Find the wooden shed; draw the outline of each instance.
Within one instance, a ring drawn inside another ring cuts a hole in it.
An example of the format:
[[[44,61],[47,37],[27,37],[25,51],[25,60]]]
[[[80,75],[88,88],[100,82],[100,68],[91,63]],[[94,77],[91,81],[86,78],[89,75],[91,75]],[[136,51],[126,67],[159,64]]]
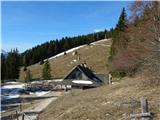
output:
[[[84,89],[97,87],[101,86],[103,82],[102,81],[102,80],[95,75],[85,64],[82,64],[78,65],[71,70],[64,78],[62,82],[62,84],[66,86],[67,87],[73,88],[77,88]]]

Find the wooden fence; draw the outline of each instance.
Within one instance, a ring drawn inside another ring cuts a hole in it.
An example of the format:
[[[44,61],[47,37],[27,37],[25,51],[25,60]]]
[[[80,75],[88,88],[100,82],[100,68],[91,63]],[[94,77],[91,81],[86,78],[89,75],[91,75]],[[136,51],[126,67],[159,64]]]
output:
[[[148,102],[146,98],[142,97],[141,99],[140,97],[141,109],[141,113],[137,114],[130,114],[130,116],[131,120],[135,120],[139,118],[142,120],[153,120],[153,113],[149,112],[148,106]]]
[[[34,120],[32,118],[23,112],[19,112],[17,110],[15,114],[16,118],[14,119],[19,120]]]

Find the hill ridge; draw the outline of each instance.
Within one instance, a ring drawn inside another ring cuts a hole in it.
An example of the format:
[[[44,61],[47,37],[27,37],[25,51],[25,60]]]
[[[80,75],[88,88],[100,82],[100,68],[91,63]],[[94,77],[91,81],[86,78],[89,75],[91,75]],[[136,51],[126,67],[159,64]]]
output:
[[[51,70],[52,78],[61,78],[72,68],[76,65],[77,65],[83,62],[86,62],[89,67],[94,71],[100,73],[105,73],[107,72],[106,67],[107,61],[109,54],[111,42],[111,39],[103,39],[92,43],[88,45],[84,45],[73,48],[68,50],[68,53],[66,50],[66,55],[64,55],[64,52],[61,53],[56,56],[51,56],[53,57],[48,58],[51,66]],[[40,65],[39,62],[33,65],[26,67],[31,70],[31,74],[33,75],[33,79],[41,79],[41,73],[43,66],[44,65]],[[23,67],[22,67],[20,72],[20,76],[19,79],[22,80],[24,79],[24,74]],[[77,55],[74,55],[73,52],[74,52],[77,51]]]

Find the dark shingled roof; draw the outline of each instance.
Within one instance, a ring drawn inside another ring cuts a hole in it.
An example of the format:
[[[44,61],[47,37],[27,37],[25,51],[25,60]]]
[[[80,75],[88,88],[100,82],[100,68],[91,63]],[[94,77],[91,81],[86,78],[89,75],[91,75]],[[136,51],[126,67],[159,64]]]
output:
[[[90,79],[96,82],[102,82],[102,80],[101,80],[87,67],[82,66],[84,65],[78,65],[77,67]]]

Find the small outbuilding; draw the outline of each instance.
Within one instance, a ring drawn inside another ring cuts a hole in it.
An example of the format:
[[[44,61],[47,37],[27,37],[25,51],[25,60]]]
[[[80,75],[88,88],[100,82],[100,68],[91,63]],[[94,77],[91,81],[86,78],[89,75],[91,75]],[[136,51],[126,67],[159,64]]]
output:
[[[103,84],[102,80],[95,75],[85,64],[82,64],[78,65],[71,70],[64,78],[62,82],[62,84],[66,86],[66,88],[70,88],[70,89],[74,88],[78,89],[76,88],[82,89],[93,88],[101,86]]]

